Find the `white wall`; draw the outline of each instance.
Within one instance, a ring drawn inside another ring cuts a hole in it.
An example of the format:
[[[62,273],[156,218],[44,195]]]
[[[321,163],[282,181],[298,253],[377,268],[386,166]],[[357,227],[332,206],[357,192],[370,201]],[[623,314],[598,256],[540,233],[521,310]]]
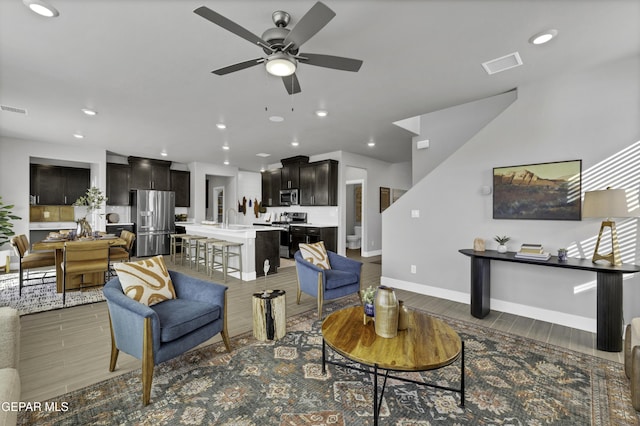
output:
[[[194,219],[197,224],[206,219],[206,182],[207,176],[227,176],[231,178],[228,186],[225,190],[225,198],[226,208],[229,208],[237,197],[237,175],[238,171],[236,167],[226,166],[221,166],[198,162],[193,162],[188,165],[190,172],[190,193],[191,205],[189,208],[189,217]]]
[[[488,248],[496,248],[492,239],[496,234],[512,236],[510,250],[515,251],[522,242],[540,242],[552,253],[560,247],[580,248],[588,259],[593,254],[588,248],[599,230],[599,221],[573,221],[492,220],[492,197],[480,194],[480,186],[492,186],[492,167],[580,159],[583,166],[583,190],[602,189],[610,183],[636,189],[640,186],[640,162],[627,153],[615,161],[629,163],[630,170],[619,172],[605,168],[614,161],[610,157],[640,141],[640,57],[635,57],[589,70],[564,75],[518,88],[518,100],[418,183],[383,214],[383,280],[385,284],[465,302],[469,302],[470,259],[458,253],[458,249],[471,248],[475,237],[485,238]],[[595,273],[498,262],[492,262],[491,281],[492,308],[594,331],[596,314]],[[624,285],[624,313],[626,322],[640,314],[640,276],[627,276]],[[630,232],[623,248],[624,262],[639,264],[637,218],[624,225]],[[412,220],[410,212],[415,209],[420,210],[420,217]],[[410,265],[417,265],[417,274],[410,273]],[[595,169],[604,170],[597,179]],[[470,117],[459,116],[462,122]]]
[[[346,184],[349,174],[344,171],[350,168],[357,168],[366,170],[366,180],[363,186],[363,220],[364,226],[362,231],[361,252],[364,257],[382,254],[382,223],[380,209],[380,198],[379,193],[380,187],[407,189],[411,186],[411,166],[410,162],[404,163],[392,164],[369,157],[346,152],[342,152],[340,165],[339,186],[339,205],[346,206]],[[346,212],[343,208],[340,212],[340,226],[338,236],[338,252],[344,254],[346,250]]]
[[[261,220],[261,215],[259,212],[257,218],[255,214],[254,207],[257,200],[259,204],[262,197],[261,182],[261,177],[260,173],[241,171],[238,174],[238,184],[237,199],[233,205],[237,211],[238,204],[242,202],[243,198],[246,198],[246,214],[238,212],[237,217],[237,223],[249,225]]]
[[[444,109],[420,116],[420,135],[412,138],[413,142],[412,149],[412,165],[413,183],[417,182],[437,167],[450,155],[461,147],[482,128],[496,117],[517,99],[517,89],[508,92]],[[429,140],[429,149],[417,149],[417,141]],[[462,122],[458,117],[466,117]]]

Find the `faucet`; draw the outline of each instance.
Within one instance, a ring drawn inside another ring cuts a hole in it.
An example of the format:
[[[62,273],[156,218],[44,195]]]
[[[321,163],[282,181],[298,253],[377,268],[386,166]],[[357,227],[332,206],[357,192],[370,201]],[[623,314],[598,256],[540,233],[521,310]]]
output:
[[[237,213],[233,207],[231,207],[227,209],[227,210],[225,218],[225,223],[224,225],[227,229],[229,225],[229,219],[230,213],[234,213],[235,218],[237,219]]]

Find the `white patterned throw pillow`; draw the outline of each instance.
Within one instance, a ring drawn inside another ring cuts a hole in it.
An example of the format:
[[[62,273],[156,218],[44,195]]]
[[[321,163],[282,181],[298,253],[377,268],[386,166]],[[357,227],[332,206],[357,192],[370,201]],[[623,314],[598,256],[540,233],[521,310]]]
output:
[[[327,252],[324,245],[324,241],[318,241],[320,242],[309,244],[299,244],[299,249],[301,253],[302,258],[307,261],[323,269],[331,269]]]
[[[162,255],[132,262],[115,263],[113,266],[116,271],[124,293],[129,297],[139,302],[149,306],[168,300],[176,298],[175,291],[168,271],[165,264]]]

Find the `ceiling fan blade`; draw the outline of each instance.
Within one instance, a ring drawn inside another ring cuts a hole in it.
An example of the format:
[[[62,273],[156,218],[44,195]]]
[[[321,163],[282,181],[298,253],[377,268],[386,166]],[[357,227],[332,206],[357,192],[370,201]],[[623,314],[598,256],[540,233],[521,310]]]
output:
[[[194,10],[195,13],[219,26],[252,43],[264,47],[269,47],[269,44],[259,37],[243,27],[216,12],[204,6],[202,6]]]
[[[301,53],[295,57],[301,62],[306,64],[329,68],[346,71],[357,72],[360,68],[363,62],[363,61],[355,59],[321,54]]]
[[[286,37],[283,42],[286,47],[289,43],[293,43],[293,49],[297,49],[314,35],[328,23],[336,14],[329,8],[321,2],[317,2],[299,21]]]
[[[300,85],[297,77],[295,73],[293,75],[287,76],[282,77],[282,80],[289,95],[294,95],[292,94],[300,93],[301,91]]]
[[[225,67],[212,71],[214,74],[222,76],[233,72],[242,70],[259,64],[264,62],[264,58],[258,58],[247,61],[235,64]]]

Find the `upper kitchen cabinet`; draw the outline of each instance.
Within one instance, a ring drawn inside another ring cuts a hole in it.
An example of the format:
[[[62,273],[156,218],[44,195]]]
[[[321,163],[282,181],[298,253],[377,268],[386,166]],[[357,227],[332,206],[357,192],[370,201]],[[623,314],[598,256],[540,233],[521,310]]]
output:
[[[45,205],[71,205],[81,196],[85,194],[90,185],[90,170],[83,168],[66,167],[36,164],[31,164],[30,169],[30,194],[35,196],[36,204]]]
[[[338,180],[338,162],[335,160],[325,160],[323,161],[315,162],[300,166],[300,193],[299,195],[300,205],[309,206],[337,206]]]
[[[190,207],[190,171],[170,170],[170,181],[171,191],[175,191],[175,207]]]
[[[142,189],[171,190],[170,177],[170,170],[171,162],[169,161],[142,158],[138,157],[128,157],[128,161],[131,167],[130,182],[130,189]]]
[[[275,207],[279,206],[279,193],[281,186],[281,169],[275,169],[273,170],[268,170],[261,173],[262,185],[262,205],[265,207]]]
[[[300,188],[300,167],[309,162],[309,157],[305,156],[297,156],[281,160],[282,168],[280,172],[281,174],[281,178],[280,189],[296,189]]]
[[[107,205],[120,205],[122,206],[129,205],[130,172],[131,169],[129,165],[114,163],[107,163],[107,183],[106,187],[107,195]]]

